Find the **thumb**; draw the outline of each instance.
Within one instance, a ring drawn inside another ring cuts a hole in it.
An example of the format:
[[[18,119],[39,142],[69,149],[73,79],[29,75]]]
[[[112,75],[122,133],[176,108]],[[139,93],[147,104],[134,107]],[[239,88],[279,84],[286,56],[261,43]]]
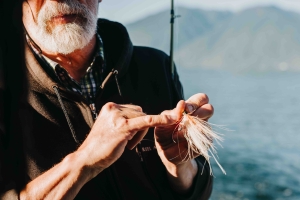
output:
[[[177,103],[177,104],[175,108],[171,110],[167,110],[161,113],[161,115],[169,115],[182,116],[182,114],[184,110],[186,105],[185,101],[181,100]]]

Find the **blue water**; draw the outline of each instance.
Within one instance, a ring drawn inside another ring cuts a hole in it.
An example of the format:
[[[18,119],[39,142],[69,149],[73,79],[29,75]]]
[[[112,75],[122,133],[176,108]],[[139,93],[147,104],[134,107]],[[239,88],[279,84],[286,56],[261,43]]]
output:
[[[210,122],[221,125],[225,125],[230,131],[219,130],[224,136],[225,140],[222,144],[224,148],[218,147],[219,161],[227,172],[227,175],[223,175],[221,171],[212,159],[214,174],[214,187],[211,200],[224,200],[296,200],[300,200],[300,73],[289,73],[241,74],[237,74],[220,71],[206,71],[197,69],[179,69],[180,77],[185,89],[185,96],[186,98],[195,93],[202,92],[208,94],[210,102],[214,106],[215,110],[214,116],[210,120]]]

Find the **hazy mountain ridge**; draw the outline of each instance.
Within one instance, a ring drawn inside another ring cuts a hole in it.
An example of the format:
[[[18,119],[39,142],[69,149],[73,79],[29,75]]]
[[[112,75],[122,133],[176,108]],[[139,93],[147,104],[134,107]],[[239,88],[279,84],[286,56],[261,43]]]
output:
[[[202,36],[211,31],[221,22],[231,17],[233,13],[227,12],[207,11],[203,10],[199,11],[198,9],[189,9],[181,7],[176,11],[176,15],[182,15],[175,21],[181,22],[176,25],[175,35],[180,31],[179,35],[180,39],[176,44],[178,47],[182,47],[192,40],[200,36]],[[134,44],[141,45],[146,45],[158,48],[165,51],[169,51],[170,44],[170,11],[166,9],[166,11],[153,15],[141,20],[126,26],[129,31],[131,39],[133,40]],[[196,23],[199,21],[201,23]]]
[[[183,8],[179,8],[176,14],[180,14],[181,18],[177,19],[178,43],[176,43],[176,58],[180,60],[181,67],[197,67],[213,69],[223,69],[238,72],[259,71],[300,71],[300,14],[282,10],[276,7],[258,7],[236,13],[200,10]],[[169,10],[134,23],[127,26],[134,44],[150,46],[169,52]]]

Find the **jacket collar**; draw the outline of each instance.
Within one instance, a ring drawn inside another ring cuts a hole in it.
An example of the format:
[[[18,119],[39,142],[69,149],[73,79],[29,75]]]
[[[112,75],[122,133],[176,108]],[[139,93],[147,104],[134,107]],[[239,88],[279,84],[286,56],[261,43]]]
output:
[[[103,40],[104,49],[104,53],[106,61],[107,68],[106,73],[109,73],[113,69],[118,70],[118,76],[122,76],[127,70],[131,60],[133,50],[133,46],[126,29],[124,26],[117,22],[113,22],[103,19],[98,19],[98,32]]]

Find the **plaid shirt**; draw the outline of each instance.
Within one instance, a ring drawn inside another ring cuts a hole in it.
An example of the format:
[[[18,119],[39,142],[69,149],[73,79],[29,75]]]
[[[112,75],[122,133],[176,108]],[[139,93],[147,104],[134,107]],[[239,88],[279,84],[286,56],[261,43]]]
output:
[[[44,61],[46,65],[51,67],[54,71],[56,75],[61,82],[68,90],[76,92],[84,96],[88,101],[91,105],[94,102],[97,92],[103,80],[103,73],[105,69],[105,64],[103,44],[102,40],[99,34],[97,34],[97,50],[93,59],[90,65],[87,69],[85,74],[79,82],[72,78],[68,72],[64,68],[54,61],[41,54],[39,50],[32,43],[31,39],[26,35],[27,42],[34,52]]]

